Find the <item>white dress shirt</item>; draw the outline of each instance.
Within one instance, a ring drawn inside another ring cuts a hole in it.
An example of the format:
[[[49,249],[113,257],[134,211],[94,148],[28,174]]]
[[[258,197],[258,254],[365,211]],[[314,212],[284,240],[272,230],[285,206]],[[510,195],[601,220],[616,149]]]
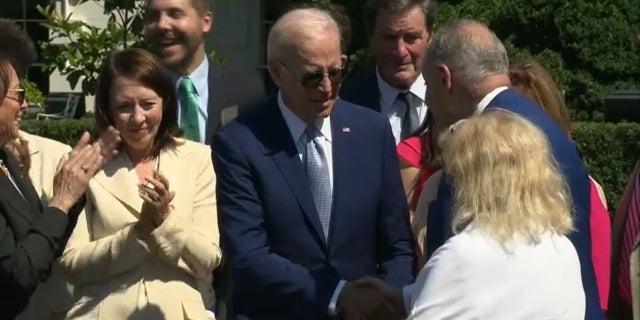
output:
[[[280,91],[277,95],[278,106],[282,114],[298,151],[299,160],[303,161],[307,142],[304,136],[304,132],[308,125],[290,110],[284,102]],[[332,146],[331,142],[332,138],[330,116],[326,118],[319,119],[315,124],[322,136],[317,140],[321,146],[326,156],[329,173],[330,186],[333,195],[333,167]],[[335,315],[337,310],[337,301],[346,283],[344,280],[340,280],[334,291],[327,310],[330,315]]]
[[[489,103],[499,94],[504,91],[508,89],[509,88],[505,86],[501,86],[501,87],[496,88],[491,91],[483,97],[476,107],[476,108],[472,116],[476,116],[481,114],[488,106]],[[449,126],[449,129],[455,128],[458,124],[465,121],[467,119],[460,119],[454,123]]]
[[[205,55],[205,57],[202,62],[192,73],[187,76],[193,83],[196,91],[198,103],[198,120],[201,142],[204,143],[205,139],[208,114],[209,85],[211,85],[209,82],[209,62]],[[180,124],[181,114],[180,110],[182,110],[180,101],[182,97],[180,96],[179,87],[180,82],[184,77],[172,74],[172,79],[174,80],[176,91],[178,94],[178,124]]]
[[[542,237],[540,242],[521,241],[505,248],[482,232],[469,227],[462,232],[446,241],[444,245],[437,250],[420,272],[413,287],[413,294],[406,286],[404,291],[411,300],[405,303],[412,306],[408,320],[467,319],[503,319],[507,320],[532,319],[583,320],[585,315],[585,296],[582,285],[579,259],[571,242],[564,236],[547,234]]]
[[[380,93],[380,99],[381,113],[385,115],[389,120],[394,137],[397,145],[401,139],[402,123],[406,109],[406,106],[396,101],[399,93],[404,92],[392,86],[382,79],[378,69],[376,68],[377,82]],[[410,92],[419,98],[420,104],[417,108],[419,122],[422,123],[427,113],[427,107],[424,100],[427,88],[423,76],[420,74],[408,91]]]
[[[283,101],[281,93],[278,92],[277,97],[278,105],[296,146],[300,160],[303,161],[306,150],[306,144],[307,142],[304,136],[304,132],[308,125],[290,110]],[[319,119],[315,124],[321,135],[317,140],[321,146],[325,154],[328,163],[327,164],[328,167],[332,193],[333,195],[333,167],[332,146],[331,142],[332,138],[330,116],[323,119]]]
[[[474,111],[474,115],[478,115],[483,112],[491,101],[499,94],[505,90],[509,89],[508,88],[507,86],[502,86],[494,89],[484,96],[478,104],[475,113]]]

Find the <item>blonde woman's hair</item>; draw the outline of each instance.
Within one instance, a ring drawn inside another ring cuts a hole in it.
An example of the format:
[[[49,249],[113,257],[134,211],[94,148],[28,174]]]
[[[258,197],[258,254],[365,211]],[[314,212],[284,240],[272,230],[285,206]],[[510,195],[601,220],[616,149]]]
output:
[[[445,173],[451,178],[454,190],[454,215],[452,221],[453,233],[460,233],[470,222],[473,227],[486,232],[497,241],[504,245],[516,239],[524,239],[538,242],[542,233],[568,234],[573,228],[571,201],[568,187],[551,153],[549,144],[544,134],[529,121],[513,113],[499,109],[485,111],[480,115],[458,123],[451,127],[448,133],[442,134],[440,140]]]

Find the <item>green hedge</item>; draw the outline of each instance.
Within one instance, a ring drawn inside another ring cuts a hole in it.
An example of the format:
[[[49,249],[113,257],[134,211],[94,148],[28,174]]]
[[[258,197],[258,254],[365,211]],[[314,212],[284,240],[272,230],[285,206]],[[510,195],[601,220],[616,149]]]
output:
[[[574,138],[578,143],[579,149],[593,177],[600,183],[605,191],[610,212],[614,213],[618,200],[623,192],[630,174],[640,157],[640,123],[621,123],[617,124],[609,123],[577,122],[573,124],[572,133]]]
[[[20,126],[22,130],[33,134],[50,138],[63,142],[71,146],[75,145],[76,142],[81,136],[84,131],[94,132],[94,122],[93,118],[87,117],[82,119],[62,120],[34,120],[36,119],[23,120]]]
[[[640,124],[634,123],[623,123],[619,124],[584,122],[575,122],[572,131],[587,165],[592,175],[602,186],[606,194],[610,211],[614,211],[618,200],[626,184],[628,178],[636,163],[640,158]],[[73,145],[84,131],[93,131],[94,123],[92,118],[85,118],[78,120],[24,120],[21,126],[24,131],[51,138]]]

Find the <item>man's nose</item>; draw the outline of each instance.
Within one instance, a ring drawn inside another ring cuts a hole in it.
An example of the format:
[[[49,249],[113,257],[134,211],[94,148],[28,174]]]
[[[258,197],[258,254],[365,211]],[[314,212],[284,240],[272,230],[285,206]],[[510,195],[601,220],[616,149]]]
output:
[[[170,29],[171,25],[169,17],[167,17],[167,16],[163,14],[159,16],[156,22],[156,28],[160,30],[166,30]]]
[[[395,52],[398,56],[402,57],[406,56],[408,52],[406,43],[405,43],[404,39],[400,38],[395,42],[394,49],[394,54]]]

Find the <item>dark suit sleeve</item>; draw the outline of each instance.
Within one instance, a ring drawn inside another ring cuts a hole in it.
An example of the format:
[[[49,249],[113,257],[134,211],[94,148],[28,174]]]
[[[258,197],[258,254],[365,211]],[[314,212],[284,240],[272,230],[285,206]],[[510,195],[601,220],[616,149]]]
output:
[[[389,123],[385,120],[385,129],[382,178],[382,191],[379,200],[379,217],[378,232],[379,236],[378,255],[379,262],[378,276],[389,284],[399,288],[413,282],[413,269],[414,265],[413,242],[410,230],[408,216],[408,207],[401,180],[395,142]]]
[[[429,213],[427,217],[427,233],[424,246],[425,250],[425,257],[428,259],[452,234],[450,224],[452,212],[452,189],[449,177],[447,175],[443,175],[440,181],[436,198],[429,206]]]
[[[32,293],[35,289],[39,281],[45,280],[49,274],[51,264],[56,257],[67,227],[67,214],[55,208],[47,208],[30,227],[26,237],[16,242],[14,233],[5,217],[4,212],[0,217],[0,285],[2,292],[10,294],[17,305],[12,306],[16,310],[20,310],[26,306]]]
[[[268,244],[268,235],[264,225],[264,214],[256,187],[253,180],[251,164],[236,150],[234,142],[227,140],[222,132],[215,136],[214,162],[217,176],[217,196],[220,228],[233,277],[234,291],[242,292],[244,300],[251,299],[272,309],[282,309],[297,315],[298,318],[303,319],[310,314],[326,314],[331,297],[339,280],[338,275],[330,271],[318,272],[308,269],[272,252]]]

